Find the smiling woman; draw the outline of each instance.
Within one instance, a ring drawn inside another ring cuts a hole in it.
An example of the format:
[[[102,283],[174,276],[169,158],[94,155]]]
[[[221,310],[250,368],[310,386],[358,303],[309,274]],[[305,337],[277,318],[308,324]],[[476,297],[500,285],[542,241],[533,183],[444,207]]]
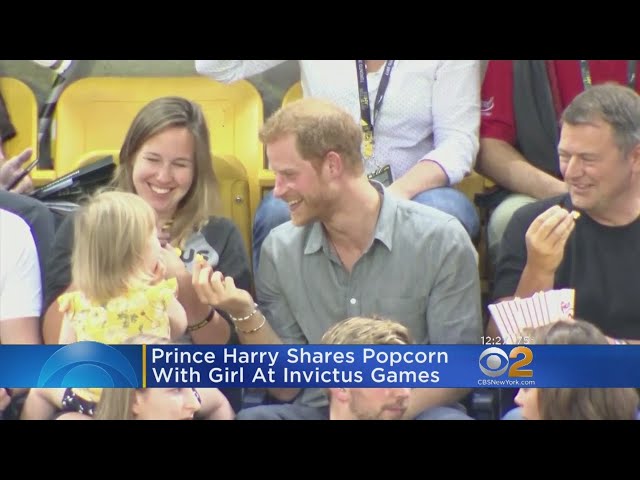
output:
[[[151,206],[155,213],[159,240],[166,246],[162,252],[162,260],[166,269],[165,278],[176,277],[178,282],[178,299],[185,309],[189,325],[188,329],[195,343],[217,344],[236,343],[237,339],[228,322],[219,313],[200,303],[192,287],[190,271],[197,252],[214,268],[235,281],[241,288],[251,290],[252,285],[248,260],[241,235],[230,219],[215,216],[217,192],[217,183],[213,168],[209,131],[201,108],[198,104],[180,97],[161,97],[150,102],[141,109],[130,126],[120,151],[118,167],[111,186],[118,190],[137,194]],[[45,280],[45,310],[43,332],[46,343],[57,343],[61,317],[56,299],[67,290],[72,290],[70,261],[73,244],[73,230],[74,216],[70,216],[60,227],[55,238]],[[233,392],[230,400],[234,408],[239,408],[240,390]],[[180,257],[174,247],[180,247]]]
[[[136,192],[152,206],[156,212],[159,226],[164,226],[168,224],[173,228],[173,219],[179,203],[188,192],[193,182],[195,167],[192,155],[194,148],[194,139],[188,130],[183,127],[175,127],[167,129],[148,140],[136,156],[132,174],[132,179]]]

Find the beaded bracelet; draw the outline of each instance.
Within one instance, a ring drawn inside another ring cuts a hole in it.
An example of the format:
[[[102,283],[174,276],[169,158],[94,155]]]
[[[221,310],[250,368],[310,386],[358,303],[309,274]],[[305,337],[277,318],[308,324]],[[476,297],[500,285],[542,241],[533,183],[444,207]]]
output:
[[[255,302],[254,305],[254,310],[249,314],[247,316],[238,318],[233,316],[230,313],[229,316],[232,320],[234,323],[239,322],[243,322],[248,320],[254,316],[258,311],[258,306]]]

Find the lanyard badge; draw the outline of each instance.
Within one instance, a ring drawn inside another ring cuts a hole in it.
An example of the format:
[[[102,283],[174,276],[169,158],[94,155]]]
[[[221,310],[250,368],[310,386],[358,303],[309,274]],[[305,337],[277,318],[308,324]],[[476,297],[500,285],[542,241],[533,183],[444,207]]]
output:
[[[377,181],[384,185],[385,187],[389,187],[393,182],[393,178],[391,170],[390,165],[386,165],[367,175],[368,179]]]
[[[370,125],[366,124],[366,122],[362,121],[363,139],[363,154],[365,159],[368,160],[373,157],[374,149],[374,140],[373,131]]]

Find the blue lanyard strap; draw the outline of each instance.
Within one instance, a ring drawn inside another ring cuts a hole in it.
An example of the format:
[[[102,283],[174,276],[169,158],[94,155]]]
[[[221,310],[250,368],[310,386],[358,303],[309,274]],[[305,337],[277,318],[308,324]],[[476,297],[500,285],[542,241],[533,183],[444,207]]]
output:
[[[356,60],[356,65],[358,81],[359,95],[362,125],[363,130],[373,132],[373,125],[368,90],[365,60]],[[384,97],[395,60],[388,60],[383,73],[374,104],[374,118],[377,119]]]

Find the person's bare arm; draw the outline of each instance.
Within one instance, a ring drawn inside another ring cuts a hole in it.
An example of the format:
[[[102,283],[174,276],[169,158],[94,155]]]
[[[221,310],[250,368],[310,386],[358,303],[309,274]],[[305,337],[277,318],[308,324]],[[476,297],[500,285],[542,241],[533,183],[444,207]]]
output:
[[[197,412],[196,416],[208,420],[232,420],[235,418],[235,414],[229,402],[219,389],[215,388],[199,388],[198,391],[202,401],[201,409]]]
[[[510,191],[527,195],[539,199],[547,198],[567,192],[567,187],[565,183],[530,164],[523,155],[518,152],[513,146],[502,140],[491,138],[481,138],[480,143],[480,148],[475,168],[477,172]]]
[[[433,161],[425,160],[416,164],[401,177],[392,183],[387,190],[402,198],[407,199],[411,199],[418,194],[424,191],[443,186],[448,185],[448,177],[440,165]]]
[[[62,402],[65,390],[64,388],[31,388],[25,400],[20,416],[20,420],[48,420],[52,418],[58,410],[62,408]]]
[[[60,310],[60,306],[57,300],[54,300],[47,309],[43,317],[42,330],[43,339],[45,344],[57,344],[59,340],[64,314]],[[65,293],[75,289],[75,288],[72,284],[61,293]]]
[[[6,345],[15,344],[41,344],[42,340],[40,334],[39,321],[38,317],[23,317],[4,320],[0,322],[0,335],[1,343]]]
[[[225,277],[218,271],[213,272],[211,267],[205,262],[197,261],[194,265],[192,276],[193,285],[202,304],[212,305],[225,311],[231,316],[242,320],[236,323],[238,336],[242,344],[278,345],[284,343],[272,328],[264,315],[255,307],[254,300],[248,292],[242,289],[238,289],[231,277]],[[282,401],[289,401],[295,398],[301,389],[295,388],[289,389],[279,388],[277,389],[269,389],[270,394]]]

